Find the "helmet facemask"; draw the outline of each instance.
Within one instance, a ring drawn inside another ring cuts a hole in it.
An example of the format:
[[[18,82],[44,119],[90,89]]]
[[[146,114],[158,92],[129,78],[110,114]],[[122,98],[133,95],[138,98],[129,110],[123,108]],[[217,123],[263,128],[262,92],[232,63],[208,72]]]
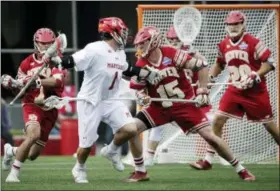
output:
[[[128,34],[128,30],[126,29],[121,29],[120,31],[120,35],[115,31],[111,32],[110,34],[113,38],[118,44],[120,49],[123,50],[125,48],[127,41]]]
[[[136,44],[136,47],[137,51],[136,56],[139,57],[145,58],[149,56],[152,51],[160,46],[162,41],[162,37],[160,33],[158,32],[156,32],[151,34],[151,38],[146,40],[141,43]],[[139,45],[143,45],[140,47],[139,49]]]

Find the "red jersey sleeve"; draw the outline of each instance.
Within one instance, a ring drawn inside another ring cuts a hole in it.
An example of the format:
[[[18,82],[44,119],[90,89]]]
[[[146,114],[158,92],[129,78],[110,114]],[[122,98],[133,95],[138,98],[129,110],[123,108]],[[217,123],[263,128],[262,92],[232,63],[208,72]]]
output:
[[[30,64],[29,57],[28,57],[22,61],[18,69],[17,75],[17,79],[18,79],[20,80],[25,78],[28,74],[27,74],[30,68],[30,66],[29,68]]]
[[[225,41],[220,42],[217,46],[217,50],[218,54],[217,52],[216,62],[220,65],[224,67],[226,64],[226,63],[223,52],[223,42]]]
[[[260,39],[256,38],[252,38],[254,49],[254,56],[256,60],[260,60],[262,62],[266,62],[271,55],[271,52],[267,47]]]

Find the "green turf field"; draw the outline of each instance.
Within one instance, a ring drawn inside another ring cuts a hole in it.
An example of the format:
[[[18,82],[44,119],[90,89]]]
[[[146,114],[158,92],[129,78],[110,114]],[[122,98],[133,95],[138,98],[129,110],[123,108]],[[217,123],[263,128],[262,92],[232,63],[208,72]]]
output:
[[[120,180],[128,177],[129,173],[133,171],[133,167],[127,166],[125,172],[118,172],[113,169],[108,161],[98,156],[99,157],[90,157],[87,164],[89,184],[75,184],[71,174],[71,170],[75,162],[74,158],[70,157],[40,157],[34,162],[27,161],[22,168],[20,179],[21,183],[5,184],[5,179],[8,173],[7,171],[2,172],[1,182],[2,190],[279,190],[279,165],[274,164],[250,165],[246,165],[257,178],[256,182],[245,182],[240,179],[232,168],[218,165],[214,166],[213,170],[207,171],[198,171],[191,169],[188,165],[182,164],[172,164],[156,165],[148,169],[150,178],[150,181],[138,183],[125,183]]]

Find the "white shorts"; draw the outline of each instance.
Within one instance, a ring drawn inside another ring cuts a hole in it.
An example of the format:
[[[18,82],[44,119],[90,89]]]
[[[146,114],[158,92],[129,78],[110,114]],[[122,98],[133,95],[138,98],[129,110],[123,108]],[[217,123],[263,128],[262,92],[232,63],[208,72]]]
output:
[[[102,121],[109,125],[112,129],[113,133],[114,133],[122,127],[127,124],[135,122],[130,112],[126,106],[122,102],[116,101],[103,101],[98,104],[94,107],[91,103],[84,101],[77,102],[78,124],[79,147],[83,148],[87,148],[91,147],[98,138],[97,130],[100,123]]]

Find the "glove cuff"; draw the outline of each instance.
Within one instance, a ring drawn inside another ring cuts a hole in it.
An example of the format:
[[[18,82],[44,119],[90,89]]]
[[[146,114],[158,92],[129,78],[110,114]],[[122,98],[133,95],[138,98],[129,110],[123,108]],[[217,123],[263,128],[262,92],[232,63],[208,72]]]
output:
[[[196,92],[198,94],[196,95],[204,94],[208,95],[210,93],[209,89],[205,88],[198,88]]]

